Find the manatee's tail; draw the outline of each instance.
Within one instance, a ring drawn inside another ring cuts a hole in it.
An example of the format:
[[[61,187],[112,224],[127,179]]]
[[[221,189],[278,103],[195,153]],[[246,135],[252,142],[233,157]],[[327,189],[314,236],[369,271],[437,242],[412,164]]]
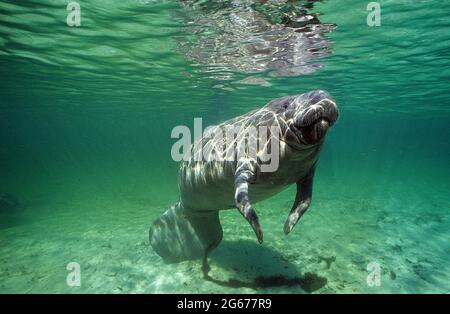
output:
[[[220,224],[218,211],[198,211],[186,210],[180,202],[170,208],[154,222],[149,231],[149,237],[150,243],[154,250],[164,259],[171,262],[177,262],[185,260],[200,258],[219,244],[222,238],[222,229]]]

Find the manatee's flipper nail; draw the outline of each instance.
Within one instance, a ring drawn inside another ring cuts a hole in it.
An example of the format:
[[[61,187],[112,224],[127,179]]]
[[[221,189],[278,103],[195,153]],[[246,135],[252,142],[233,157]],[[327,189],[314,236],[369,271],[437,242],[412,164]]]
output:
[[[284,226],[284,232],[286,235],[290,233],[295,226],[299,220],[301,218],[308,208],[312,200],[308,197],[306,200],[302,201],[290,211],[290,212]]]
[[[293,210],[289,215],[284,225],[284,232],[286,235],[289,234],[297,223],[301,216],[301,212],[300,212],[297,210]]]

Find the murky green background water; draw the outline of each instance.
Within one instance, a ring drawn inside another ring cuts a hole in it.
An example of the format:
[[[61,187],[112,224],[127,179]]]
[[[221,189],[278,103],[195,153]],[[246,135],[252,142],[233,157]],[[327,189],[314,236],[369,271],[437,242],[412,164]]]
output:
[[[340,105],[341,117],[330,132],[317,170],[313,204],[291,235],[284,237],[282,226],[295,196],[293,188],[257,205],[265,238],[264,245],[258,245],[252,230],[236,211],[221,212],[225,240],[210,257],[211,276],[224,281],[233,278],[251,281],[260,275],[296,278],[310,272],[326,279],[326,284],[316,287],[315,292],[412,293],[450,292],[450,231],[449,103],[450,61],[449,4],[441,1],[381,1],[381,27],[369,27],[366,22],[368,2],[352,0],[315,2],[307,13],[318,13],[321,24],[336,25],[333,31],[322,34],[328,52],[308,61],[321,65],[308,74],[275,75],[271,69],[256,72],[230,67],[252,59],[232,59],[227,66],[212,65],[214,53],[198,46],[202,36],[215,37],[224,26],[210,13],[224,10],[205,0],[206,9],[195,6],[183,6],[182,1],[81,1],[81,27],[67,27],[67,1],[1,1],[0,7],[0,181],[0,292],[44,292],[59,293],[104,292],[126,293],[133,292],[304,292],[298,285],[274,287],[232,287],[203,280],[199,260],[167,265],[148,247],[148,228],[153,220],[177,199],[177,164],[171,159],[170,150],[174,140],[169,137],[173,127],[182,124],[192,127],[194,117],[202,117],[205,125],[216,123],[259,107],[275,97],[326,88]],[[69,287],[66,283],[68,262],[78,262],[81,267],[81,287]],[[381,267],[381,286],[370,287],[367,283],[367,264],[377,262]]]

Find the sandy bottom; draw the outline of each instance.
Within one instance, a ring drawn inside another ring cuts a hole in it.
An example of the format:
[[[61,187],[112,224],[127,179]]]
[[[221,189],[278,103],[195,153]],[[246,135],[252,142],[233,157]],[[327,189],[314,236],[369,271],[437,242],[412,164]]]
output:
[[[148,207],[152,200],[143,198],[126,199],[117,195],[86,195],[80,193],[77,197],[65,198],[60,195],[31,204],[18,214],[1,214],[0,243],[0,293],[275,293],[450,293],[449,241],[450,237],[450,199],[445,189],[398,185],[390,187],[378,196],[372,192],[365,195],[362,189],[359,195],[344,189],[329,191],[322,187],[317,191],[311,208],[288,237],[283,234],[282,228],[294,197],[294,191],[290,189],[257,206],[265,236],[265,243],[259,245],[246,221],[234,210],[222,211],[221,218],[224,231],[224,241],[209,257],[209,281],[203,278],[201,261],[189,261],[176,264],[165,264],[148,245],[148,229],[152,221],[165,209],[166,205]],[[65,268],[69,262],[77,262],[81,268],[81,287],[69,287],[66,282],[69,271]],[[368,285],[367,278],[371,274],[368,264],[373,262],[380,266],[379,286]]]

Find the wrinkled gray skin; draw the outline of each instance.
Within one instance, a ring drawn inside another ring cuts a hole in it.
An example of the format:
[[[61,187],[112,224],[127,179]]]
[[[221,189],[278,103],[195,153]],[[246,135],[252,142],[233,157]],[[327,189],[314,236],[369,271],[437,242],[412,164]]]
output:
[[[245,132],[249,126],[278,126],[280,130],[279,139],[271,133],[267,141],[273,141],[279,148],[279,166],[275,172],[261,172],[263,162],[260,158],[247,154],[231,160],[209,158],[205,161],[195,161],[194,143],[191,149],[191,159],[181,163],[179,178],[180,201],[165,212],[151,227],[149,235],[151,245],[158,254],[168,261],[179,261],[203,257],[220,243],[222,234],[218,211],[223,209],[236,208],[252,227],[259,242],[263,242],[263,232],[253,204],[274,195],[293,183],[297,183],[297,193],[294,203],[284,226],[284,232],[288,234],[308,208],[311,201],[314,170],[327,130],[337,121],[338,111],[336,104],[327,92],[318,90],[295,96],[289,96],[273,100],[262,108],[225,122],[214,128],[211,134],[231,126],[242,128],[235,138],[235,143],[247,143],[249,133]],[[224,144],[214,136],[206,136],[201,140],[203,147],[211,147]],[[217,153],[212,149],[211,154]],[[226,155],[226,151],[219,155]]]

